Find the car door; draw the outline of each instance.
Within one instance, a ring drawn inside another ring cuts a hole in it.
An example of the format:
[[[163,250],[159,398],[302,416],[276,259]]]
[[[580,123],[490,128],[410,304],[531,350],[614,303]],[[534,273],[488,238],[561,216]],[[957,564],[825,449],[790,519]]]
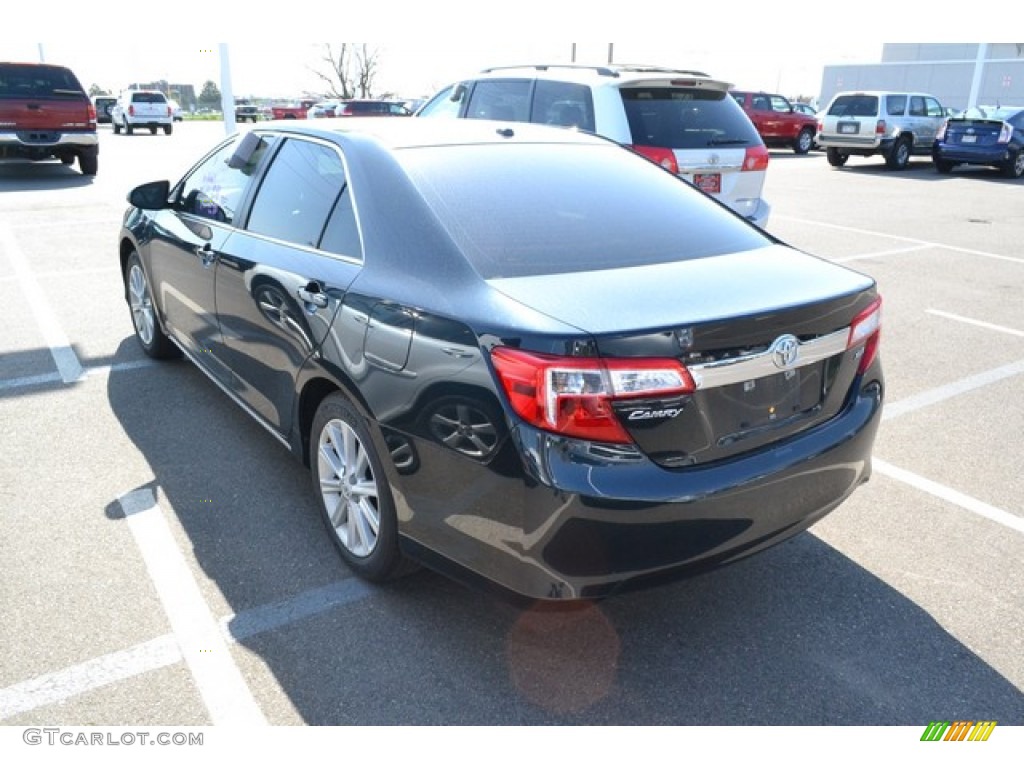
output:
[[[224,336],[225,358],[233,374],[234,393],[282,436],[290,430],[298,371],[324,340],[347,288],[362,267],[361,244],[343,159],[337,146],[308,137],[282,137],[249,208],[245,226],[229,240],[218,261],[216,287],[218,321]]]
[[[223,342],[216,316],[215,297],[215,280],[217,260],[235,231],[235,217],[261,158],[260,154],[249,156],[249,163],[233,162],[240,138],[234,137],[218,147],[183,178],[171,193],[171,207],[156,214],[149,250],[151,259],[147,265],[163,316],[165,328],[197,362],[223,381],[230,377],[223,365]]]

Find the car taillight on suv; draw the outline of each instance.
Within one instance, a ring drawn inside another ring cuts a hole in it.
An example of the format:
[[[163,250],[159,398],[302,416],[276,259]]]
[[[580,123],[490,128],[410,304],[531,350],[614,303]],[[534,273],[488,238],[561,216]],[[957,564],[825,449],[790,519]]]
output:
[[[679,167],[673,150],[668,148],[633,145],[629,148],[675,174],[679,174]],[[765,146],[747,147],[741,169],[743,171],[763,171],[767,169],[769,162],[770,154]]]

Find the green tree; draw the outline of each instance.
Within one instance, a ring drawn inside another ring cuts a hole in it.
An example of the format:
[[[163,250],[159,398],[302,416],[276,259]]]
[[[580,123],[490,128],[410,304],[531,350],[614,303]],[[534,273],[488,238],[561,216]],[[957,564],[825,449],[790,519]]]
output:
[[[207,80],[203,85],[199,96],[198,101],[201,106],[214,109],[219,109],[221,102],[221,94],[215,82],[211,80]]]
[[[106,89],[105,89],[94,83],[90,87],[88,90],[88,95],[91,97],[99,95],[108,95],[110,92]]]

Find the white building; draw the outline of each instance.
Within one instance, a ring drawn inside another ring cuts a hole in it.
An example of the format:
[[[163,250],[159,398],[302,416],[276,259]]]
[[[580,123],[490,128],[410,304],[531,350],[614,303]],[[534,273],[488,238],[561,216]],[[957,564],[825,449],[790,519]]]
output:
[[[824,69],[819,103],[824,107],[836,92],[855,90],[910,90],[933,94],[944,106],[961,109],[980,104],[1024,106],[1024,43],[887,43],[883,45],[882,62],[871,64],[827,65]]]

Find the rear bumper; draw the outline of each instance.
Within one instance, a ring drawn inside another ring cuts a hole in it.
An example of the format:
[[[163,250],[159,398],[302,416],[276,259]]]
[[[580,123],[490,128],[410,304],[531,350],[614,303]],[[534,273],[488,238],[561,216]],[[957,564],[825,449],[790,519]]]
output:
[[[67,153],[74,154],[98,153],[98,134],[94,131],[71,132],[35,131],[0,132],[0,157],[5,158],[40,159]]]
[[[577,599],[603,596],[623,588],[718,566],[755,553],[801,532],[842,503],[871,474],[870,456],[881,414],[882,386],[877,380],[859,390],[837,417],[767,450],[710,466],[666,471],[639,454],[614,455],[585,443],[558,438],[522,425],[516,427],[504,450],[519,454],[485,467],[455,460],[424,444],[421,467],[435,476],[439,469],[449,481],[439,488],[424,484],[423,471],[401,478],[400,530],[405,552],[456,578],[491,585],[530,599]]]
[[[880,138],[874,137],[862,139],[854,139],[834,134],[818,134],[816,141],[819,148],[824,149],[833,149],[850,155],[865,156],[871,156],[877,154],[884,154],[890,151],[895,141],[895,138]]]
[[[933,149],[932,154],[933,160],[938,160],[955,163],[986,165],[1003,165],[1011,160],[1011,152],[1005,144],[1000,146],[980,147],[971,148],[960,146],[952,146]]]

